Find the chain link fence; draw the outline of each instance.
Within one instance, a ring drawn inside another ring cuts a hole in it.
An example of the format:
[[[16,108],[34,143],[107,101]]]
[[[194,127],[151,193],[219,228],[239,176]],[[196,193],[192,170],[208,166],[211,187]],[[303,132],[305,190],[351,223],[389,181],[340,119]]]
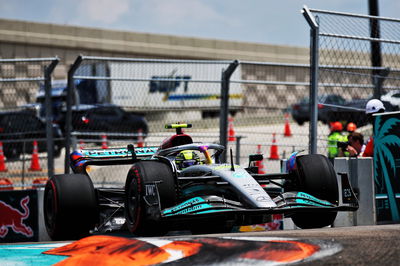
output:
[[[279,172],[280,168],[279,159],[285,158],[290,155],[293,151],[307,150],[308,144],[308,122],[300,124],[295,123],[291,117],[292,107],[302,99],[308,96],[309,92],[309,65],[250,62],[242,61],[239,66],[241,73],[241,79],[231,78],[230,84],[239,84],[243,87],[244,95],[243,107],[242,111],[236,115],[234,121],[236,135],[241,136],[240,143],[240,162],[245,165],[249,154],[261,153],[264,154],[263,170],[266,172]],[[237,144],[234,142],[229,142],[230,147]],[[233,151],[237,150],[234,146]]]
[[[373,132],[365,114],[365,106],[368,101],[373,98],[381,99],[384,103],[387,111],[394,111],[399,110],[400,104],[399,100],[400,86],[400,65],[399,61],[400,51],[400,20],[394,19],[313,9],[303,8],[306,19],[310,22],[312,35],[311,57],[317,60],[318,71],[314,73],[318,83],[318,98],[317,103],[319,112],[324,112],[323,108],[329,110],[329,120],[334,121],[340,121],[345,128],[348,123],[352,122],[356,124],[359,130],[367,139]],[[318,140],[318,153],[326,153],[328,131],[322,132],[318,130],[318,138],[312,139],[316,144]],[[336,102],[328,103],[319,101],[325,95],[333,95],[340,96]]]
[[[133,143],[137,145],[154,146],[159,146],[164,139],[174,133],[164,128],[166,124],[175,123],[193,123],[193,128],[187,130],[196,142],[219,142],[219,120],[221,101],[221,74],[229,65],[232,61],[169,60],[90,57],[83,56],[76,60],[69,73],[73,93],[71,101],[71,142],[73,147],[121,147]],[[92,166],[91,170],[95,183],[104,185],[115,182],[123,183],[127,172],[124,168],[120,171],[113,169],[102,171]],[[238,112],[242,108],[243,94],[240,85],[231,85],[229,99],[231,113]],[[109,170],[113,173],[111,178]],[[241,75],[238,71],[235,75]]]
[[[19,189],[36,187],[42,185],[48,177],[54,173],[54,156],[60,157],[63,141],[60,129],[55,125],[53,126],[51,122],[47,123],[45,108],[43,104],[38,103],[39,88],[42,88],[42,93],[44,93],[46,85],[50,87],[50,76],[58,62],[58,58],[33,58],[29,59],[0,59],[0,85],[1,89],[0,100],[0,189]],[[48,153],[49,147],[53,147],[52,151]],[[47,102],[51,107],[51,101]]]
[[[313,64],[288,64],[257,62],[115,58],[79,56],[68,72],[68,80],[53,80],[51,91],[37,93],[40,86],[50,82],[50,75],[56,64],[57,58],[11,60],[4,59],[0,60],[1,74],[1,113],[13,121],[20,122],[19,129],[35,123],[12,118],[10,114],[30,113],[40,126],[42,135],[33,135],[32,129],[23,129],[24,135],[17,129],[7,132],[0,126],[6,170],[0,173],[3,177],[12,178],[15,184],[30,186],[35,178],[46,177],[52,173],[69,172],[69,154],[72,149],[81,148],[121,147],[131,143],[148,146],[159,146],[163,140],[175,133],[163,128],[165,124],[181,122],[193,124],[193,128],[185,130],[197,142],[226,143],[228,149],[232,149],[235,162],[245,166],[249,154],[264,153],[263,170],[270,173],[280,171],[280,159],[285,158],[293,151],[304,150],[310,152],[313,142],[318,153],[327,154],[327,138],[330,132],[328,123],[339,120],[345,125],[349,122],[356,122],[359,130],[367,136],[372,133],[363,113],[367,99],[381,94],[389,110],[397,110],[400,104],[395,102],[399,88],[399,81],[397,20],[379,18],[380,32],[379,38],[370,36],[371,17],[310,9],[309,14],[317,23],[318,31],[313,40],[318,40],[317,51],[318,65],[318,96],[314,108],[319,111],[314,122],[313,109],[308,109],[313,98]],[[109,166],[106,170],[92,166],[88,170],[96,185],[123,184],[127,171],[126,167],[120,170]],[[40,171],[30,171],[32,160],[34,141],[38,142]],[[62,149],[52,149],[46,153],[50,131],[53,135],[54,147],[65,143],[65,157]],[[380,59],[370,58],[379,42]],[[48,114],[39,106],[48,105],[52,113]],[[52,124],[45,121],[52,121],[58,129],[54,131]],[[56,157],[55,162],[46,158]]]
[[[309,66],[305,65],[247,62],[188,60],[165,60],[91,57],[83,56],[77,59],[69,72],[72,91],[70,103],[71,115],[71,140],[72,148],[120,147],[132,143],[138,145],[159,146],[164,139],[175,133],[164,129],[165,124],[181,122],[193,124],[193,128],[186,130],[196,142],[221,143],[221,111],[224,112],[221,99],[224,88],[224,71],[232,67],[232,74],[227,80],[229,88],[228,106],[229,122],[222,129],[227,132],[227,147],[232,149],[235,162],[246,166],[248,154],[261,153],[265,155],[264,170],[268,172],[280,171],[279,159],[284,158],[294,151],[307,149],[308,130],[307,123],[300,125],[294,124],[290,116],[291,106],[301,98],[308,96],[309,86]],[[90,173],[97,184],[124,183],[127,166],[120,171],[109,167],[105,170],[101,167],[90,167]],[[147,127],[128,127],[122,128],[120,124],[139,123],[127,118],[133,115],[145,118]],[[122,109],[123,115],[111,115],[111,109]],[[110,118],[107,117],[106,107],[110,109]]]

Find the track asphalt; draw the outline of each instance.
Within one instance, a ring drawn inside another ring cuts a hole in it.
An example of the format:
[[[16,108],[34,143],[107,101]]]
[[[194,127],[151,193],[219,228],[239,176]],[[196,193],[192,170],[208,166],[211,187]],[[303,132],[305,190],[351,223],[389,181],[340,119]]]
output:
[[[347,227],[301,230],[292,230],[203,235],[182,235],[153,238],[135,238],[128,235],[122,236],[101,235],[88,237],[77,241],[36,243],[0,244],[0,265],[69,265],[87,265],[95,263],[99,265],[150,265],[154,264],[179,265],[285,265],[293,264],[299,265],[399,265],[400,259],[400,225],[396,224],[386,225]]]

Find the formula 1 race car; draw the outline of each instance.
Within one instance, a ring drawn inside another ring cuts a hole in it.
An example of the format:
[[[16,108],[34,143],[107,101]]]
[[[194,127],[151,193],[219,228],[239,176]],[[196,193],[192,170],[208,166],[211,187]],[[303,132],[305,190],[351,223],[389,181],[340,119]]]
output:
[[[44,199],[44,215],[46,227],[51,238],[59,240],[79,238],[92,232],[101,232],[118,229],[127,229],[137,236],[153,236],[166,234],[170,230],[190,230],[194,233],[230,232],[234,226],[255,224],[269,222],[273,214],[283,214],[287,217],[291,217],[296,226],[303,228],[317,228],[331,225],[334,221],[338,211],[355,211],[358,207],[358,201],[351,187],[346,173],[340,173],[339,183],[332,165],[325,156],[316,154],[304,155],[293,154],[286,162],[286,173],[259,174],[255,162],[262,160],[262,154],[250,155],[248,168],[233,164],[231,151],[231,163],[220,163],[220,156],[224,150],[223,146],[211,143],[193,143],[192,138],[182,132],[182,128],[192,126],[188,124],[170,124],[165,128],[176,128],[176,134],[165,140],[160,147],[152,147],[136,148],[132,145],[117,149],[86,149],[74,151],[71,155],[71,166],[74,174],[55,175],[46,183]],[[131,164],[124,187],[114,188],[95,188],[86,170],[87,165],[117,165],[119,164]]]

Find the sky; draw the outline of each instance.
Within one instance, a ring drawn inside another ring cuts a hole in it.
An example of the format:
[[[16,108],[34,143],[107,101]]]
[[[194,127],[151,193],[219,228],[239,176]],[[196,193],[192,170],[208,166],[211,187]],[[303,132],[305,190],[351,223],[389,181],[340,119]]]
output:
[[[361,14],[368,14],[368,0],[210,0],[0,0],[0,18],[69,25],[101,28],[136,32],[162,34],[190,37],[269,44],[309,47],[309,27],[300,11],[305,4],[310,8]],[[379,0],[379,16],[387,17],[400,18],[400,0]]]

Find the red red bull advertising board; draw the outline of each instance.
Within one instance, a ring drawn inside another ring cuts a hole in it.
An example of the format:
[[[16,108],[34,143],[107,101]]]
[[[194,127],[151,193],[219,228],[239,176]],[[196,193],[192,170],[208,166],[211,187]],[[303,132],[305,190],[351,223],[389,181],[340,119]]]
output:
[[[37,241],[39,233],[38,230],[38,198],[36,190],[22,190],[20,191],[0,191],[0,242],[6,243],[9,242],[14,242]]]

